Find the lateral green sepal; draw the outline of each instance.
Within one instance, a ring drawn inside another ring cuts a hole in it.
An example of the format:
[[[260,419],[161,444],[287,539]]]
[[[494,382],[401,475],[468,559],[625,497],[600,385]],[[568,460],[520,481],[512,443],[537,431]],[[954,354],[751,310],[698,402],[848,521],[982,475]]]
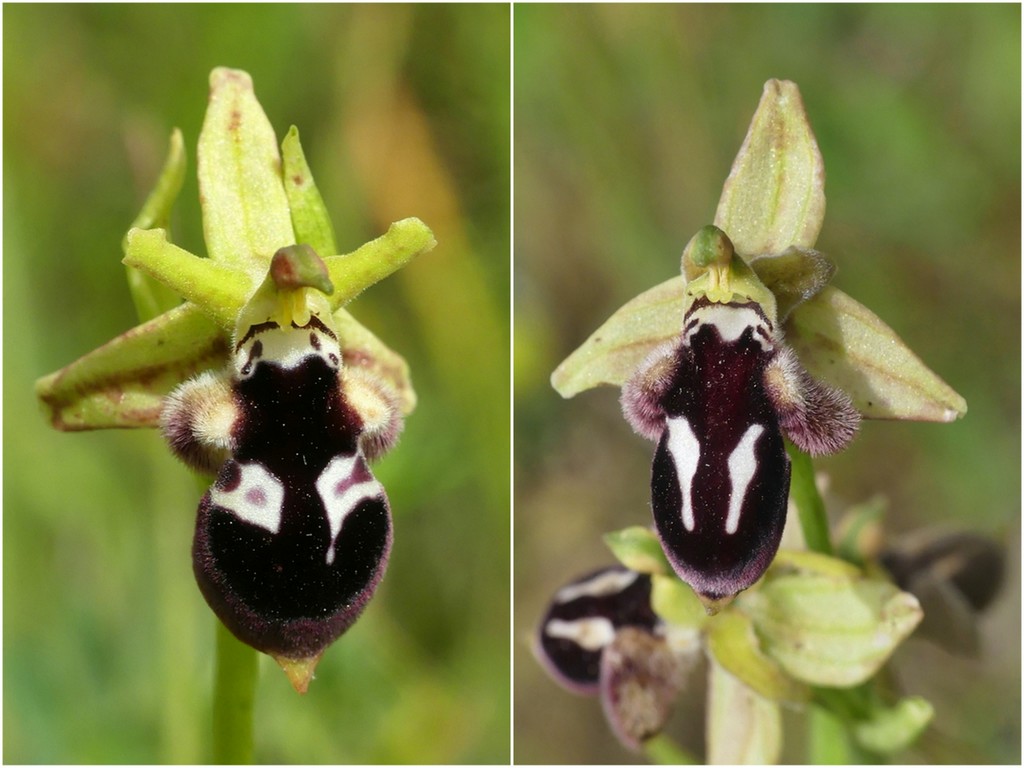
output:
[[[226,364],[229,344],[226,333],[194,305],[184,304],[122,334],[60,370],[39,379],[35,389],[53,427],[65,432],[106,428],[133,428],[158,426],[163,397],[174,387],[198,372]]]

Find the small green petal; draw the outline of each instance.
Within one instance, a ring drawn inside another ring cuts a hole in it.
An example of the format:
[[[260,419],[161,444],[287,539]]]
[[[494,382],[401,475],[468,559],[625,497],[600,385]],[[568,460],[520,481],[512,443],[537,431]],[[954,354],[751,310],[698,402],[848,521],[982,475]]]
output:
[[[673,574],[667,576],[656,572],[652,577],[651,606],[655,613],[665,621],[676,626],[697,629],[703,627],[708,621],[708,615],[700,600],[690,587]]]
[[[787,340],[810,374],[850,395],[854,405],[865,418],[948,422],[965,415],[967,408],[965,400],[928,368],[883,321],[868,309],[841,291],[830,286],[794,310],[785,326]]]
[[[325,204],[314,181],[301,146],[298,129],[292,125],[282,143],[283,181],[290,208],[292,222],[297,242],[310,245],[317,253],[325,255],[337,253],[334,230]]]
[[[793,246],[781,253],[755,257],[750,261],[750,265],[758,277],[774,294],[776,301],[778,318],[783,321],[797,305],[818,294],[830,281],[836,270],[835,265],[823,254],[812,249]]]
[[[637,572],[667,576],[673,572],[665,557],[664,552],[656,535],[648,528],[640,526],[633,526],[622,530],[605,534],[604,541],[617,559],[626,567]]]
[[[166,161],[155,185],[130,228],[148,229],[159,228],[169,230],[171,211],[183,185],[186,171],[186,155],[181,131],[176,128],[171,134]],[[144,319],[153,318],[179,304],[181,300],[177,294],[158,281],[130,266],[126,266],[126,274],[131,295],[139,318]],[[127,233],[122,242],[122,252],[127,250]]]
[[[238,312],[248,299],[254,287],[243,273],[210,259],[201,258],[168,242],[165,230],[129,230],[124,264],[137,268],[158,280],[201,309],[229,334],[234,328]],[[262,269],[265,276],[272,251]]]
[[[366,288],[395,272],[417,256],[430,251],[436,244],[432,231],[417,218],[408,218],[391,224],[385,234],[363,245],[350,254],[328,256],[324,258],[335,291],[330,297],[331,309],[336,309],[354,298]]]
[[[279,247],[296,243],[288,202],[281,176],[281,161],[273,129],[255,96],[251,77],[243,71],[217,67],[210,75],[210,99],[199,141],[197,154],[198,174],[205,240],[210,259],[246,273],[252,278],[251,288],[262,280],[272,255]]]
[[[870,719],[856,724],[853,729],[853,736],[863,748],[882,755],[892,754],[907,748],[917,739],[932,720],[935,711],[930,703],[921,697],[914,696],[902,699],[892,708],[873,711]]]
[[[868,680],[921,621],[922,613],[917,600],[886,581],[863,578],[846,578],[805,573],[767,578],[760,588],[743,593],[736,599],[736,607],[752,619],[766,653],[774,658],[791,676],[814,685],[833,687],[850,687]]]
[[[779,704],[762,697],[741,682],[712,659],[710,663],[708,706],[706,730],[707,758],[709,764],[736,765],[740,764],[755,765],[775,764],[779,761],[782,745],[782,718]]]
[[[707,649],[721,667],[729,672],[758,694],[772,701],[796,703],[808,701],[810,689],[786,674],[775,660],[765,655],[761,649],[750,618],[735,611],[724,611],[709,622],[707,637]]]
[[[36,381],[36,393],[46,409],[53,428],[69,431],[120,427],[154,427],[158,425],[163,396],[184,380],[204,369],[218,367],[227,362],[228,342],[224,332],[194,305],[184,304],[119,336],[64,368]]]
[[[729,235],[737,252],[747,257],[763,254],[781,253],[791,245],[813,247],[821,228],[825,209],[823,161],[807,117],[797,85],[788,81],[770,80],[765,83],[763,94],[745,139],[724,186],[714,223]]]
[[[683,276],[677,276],[652,288],[633,299],[619,309],[578,348],[561,363],[551,376],[551,384],[562,397],[569,398],[580,392],[605,384],[620,386],[633,374],[650,352],[658,346],[679,336],[682,330],[684,283]]]

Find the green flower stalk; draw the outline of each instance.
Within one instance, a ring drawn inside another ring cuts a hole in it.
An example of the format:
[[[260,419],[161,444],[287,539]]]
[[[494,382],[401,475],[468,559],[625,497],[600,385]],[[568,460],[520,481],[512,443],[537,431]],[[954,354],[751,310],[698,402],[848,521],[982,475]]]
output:
[[[670,708],[664,692],[685,690],[685,673],[661,660],[667,648],[689,670],[694,654],[702,651],[710,660],[706,758],[713,763],[772,763],[782,753],[781,707],[830,712],[839,718],[854,749],[880,758],[911,743],[931,719],[931,706],[916,696],[889,702],[870,686],[874,677],[923,616],[917,598],[896,586],[874,562],[836,559],[823,503],[815,485],[811,457],[841,451],[853,438],[862,419],[952,421],[966,413],[965,400],[926,367],[879,317],[830,284],[836,268],[815,246],[825,211],[823,162],[795,83],[769,80],[721,196],[713,223],[698,232],[684,250],[678,275],[629,301],[560,364],[550,380],[564,398],[605,383],[622,387],[622,411],[636,432],[657,443],[651,477],[654,530],[634,526],[606,537],[621,564],[576,580],[557,593],[541,625],[536,647],[539,658],[559,681],[576,691],[599,694],[613,729],[625,745],[635,749],[658,737],[654,758],[665,753],[664,735],[657,736]],[[783,524],[792,505],[803,532],[808,551],[779,550]],[[647,672],[638,680],[607,668],[649,670],[652,664],[670,671],[657,681]],[[623,701],[661,702],[656,712],[623,712]],[[638,627],[654,640],[622,642],[619,636]],[[603,656],[630,650],[635,658],[610,665]],[[623,727],[632,721],[648,724],[638,731]]]
[[[276,658],[297,690],[304,693],[324,649],[356,620],[383,574],[391,544],[391,520],[387,497],[367,466],[391,447],[416,400],[405,361],[344,310],[348,300],[436,245],[431,231],[416,218],[393,223],[386,233],[348,254],[339,253],[330,221],[303,154],[297,130],[292,126],[280,148],[246,73],[219,67],[212,72],[210,98],[196,156],[207,257],[192,254],[171,242],[167,225],[186,170],[182,134],[174,131],[163,173],[122,243],[129,284],[142,323],[66,367],[39,380],[35,389],[53,427],[63,430],[160,427],[173,452],[200,475],[216,477],[200,504],[192,553],[197,580],[211,608],[238,639]],[[232,650],[220,678],[238,668],[250,681],[255,667]],[[219,716],[237,719],[229,701]],[[231,646],[226,635],[217,648]]]

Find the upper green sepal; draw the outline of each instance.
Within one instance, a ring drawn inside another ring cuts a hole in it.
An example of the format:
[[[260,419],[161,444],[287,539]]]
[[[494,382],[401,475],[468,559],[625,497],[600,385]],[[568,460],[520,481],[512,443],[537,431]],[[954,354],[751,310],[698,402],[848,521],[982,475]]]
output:
[[[794,82],[771,79],[765,83],[762,96],[751,122],[748,132],[725,183],[713,223],[729,235],[737,252],[748,258],[763,254],[778,254],[792,246],[812,248],[822,227],[825,209],[824,183],[825,179],[824,163],[804,108],[799,89]]]

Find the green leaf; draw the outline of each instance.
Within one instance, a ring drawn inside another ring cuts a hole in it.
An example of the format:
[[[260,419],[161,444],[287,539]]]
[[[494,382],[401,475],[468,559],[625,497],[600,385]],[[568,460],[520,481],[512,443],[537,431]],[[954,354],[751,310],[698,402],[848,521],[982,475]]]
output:
[[[781,253],[790,246],[812,247],[822,226],[825,208],[823,161],[804,109],[799,90],[794,82],[774,80],[766,81],[760,103],[753,117],[746,137],[724,186],[714,221],[731,239],[737,252],[744,256]]]
[[[674,574],[665,557],[664,552],[656,535],[650,529],[640,526],[634,526],[604,535],[604,541],[618,560],[628,568],[637,572],[667,576]]]
[[[154,427],[158,425],[163,396],[181,382],[202,370],[227,363],[228,336],[193,304],[184,304],[119,336],[64,368],[36,381],[36,391],[54,428],[69,431],[117,427]]]
[[[134,267],[155,278],[201,309],[228,333],[233,331],[238,313],[249,297],[254,287],[243,273],[210,259],[201,258],[168,242],[165,230],[142,230],[132,229],[127,236],[125,264]],[[269,257],[262,270],[265,277],[270,262]]]
[[[319,192],[307,163],[300,141],[297,127],[292,125],[282,143],[283,181],[291,212],[291,217],[297,243],[310,245],[318,254],[329,255],[337,253],[334,230],[325,204]]]
[[[868,309],[841,291],[830,286],[794,310],[785,326],[786,339],[810,374],[850,395],[854,405],[866,418],[948,422],[965,415],[967,408],[965,400],[926,366],[883,321]]]
[[[706,728],[707,760],[709,764],[738,764],[761,765],[777,763],[781,754],[782,742],[782,723],[780,705],[755,693],[711,658],[710,662],[708,707]]]
[[[758,694],[771,701],[796,703],[808,701],[810,694],[808,687],[795,680],[784,672],[777,662],[762,652],[750,617],[735,611],[724,611],[708,622],[707,637],[707,649],[721,667],[729,672]]]
[[[212,260],[249,274],[252,288],[262,280],[272,255],[278,248],[296,243],[288,201],[282,181],[280,156],[274,131],[255,96],[251,78],[245,71],[217,67],[210,75],[210,98],[197,150],[198,176],[205,238],[209,256]]]
[[[883,580],[802,573],[768,577],[758,589],[741,593],[736,602],[736,608],[752,619],[763,649],[793,677],[815,686],[848,687],[864,682],[876,672],[902,640],[908,636],[921,620],[922,614],[917,599]]]
[[[870,719],[856,723],[853,728],[853,736],[863,748],[882,755],[895,753],[907,748],[917,739],[932,720],[935,710],[928,701],[918,696],[903,698],[892,708],[874,710]]]

